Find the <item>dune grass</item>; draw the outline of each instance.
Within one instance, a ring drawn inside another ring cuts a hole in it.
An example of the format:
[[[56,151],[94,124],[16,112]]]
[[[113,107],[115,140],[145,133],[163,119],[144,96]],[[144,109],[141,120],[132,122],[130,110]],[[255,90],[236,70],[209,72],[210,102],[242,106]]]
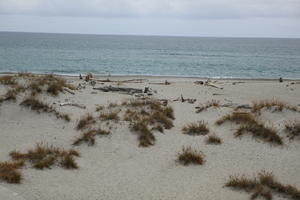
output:
[[[278,131],[274,128],[265,126],[264,123],[258,121],[253,114],[246,112],[237,112],[235,111],[230,114],[224,116],[218,120],[216,122],[217,125],[221,125],[227,121],[233,122],[239,125],[239,126],[234,134],[235,137],[239,137],[247,133],[249,133],[254,137],[252,138],[257,138],[269,143],[274,144],[280,145],[284,144],[282,138],[278,135]]]
[[[81,118],[78,123],[76,128],[77,130],[81,130],[87,127],[92,124],[96,123],[96,121],[93,115],[88,113],[89,114],[87,114],[82,117]]]
[[[240,126],[235,133],[234,132],[235,137],[239,137],[246,133],[251,133],[254,138],[258,138],[270,143],[280,145],[284,144],[283,143],[282,138],[278,135],[277,131],[275,128],[267,127],[264,124],[256,122],[252,122],[254,123],[245,124]]]
[[[238,190],[243,190],[247,192],[252,194],[249,199],[256,199],[257,197],[261,197],[267,200],[272,200],[273,196],[272,192],[275,193],[284,195],[287,198],[294,200],[299,200],[300,198],[300,190],[298,189],[294,186],[288,184],[286,185],[279,182],[274,176],[271,172],[269,172],[263,171],[258,173],[258,175],[252,178],[248,178],[244,175],[240,176],[230,176],[228,181],[225,184],[226,187],[229,187]]]
[[[65,150],[61,148],[56,147],[45,144],[40,143],[38,144],[37,144],[35,148],[29,150],[25,153],[23,153],[16,151],[11,152],[10,155],[13,160],[20,160],[25,162],[26,161],[34,167],[34,168],[42,170],[42,169],[49,168],[49,169],[55,164],[64,168],[69,169],[77,169],[78,167],[77,163],[75,161],[74,157],[78,157],[80,153],[75,150],[71,149],[72,150]]]
[[[196,113],[200,113],[207,110],[207,109],[212,107],[216,108],[220,107],[220,105],[219,101],[214,100],[210,100],[212,101],[209,101],[204,104],[197,107],[196,108]]]
[[[214,134],[212,134],[208,136],[205,141],[207,145],[208,144],[216,144],[217,145],[222,143],[222,139],[216,135]]]
[[[205,162],[205,155],[200,151],[196,151],[198,150],[192,149],[189,145],[188,147],[184,147],[182,148],[182,152],[178,153],[177,158],[177,160],[180,164],[185,165],[195,164],[196,165],[203,165]]]
[[[233,122],[238,124],[243,123],[253,123],[255,121],[255,117],[251,113],[245,112],[236,112],[236,111],[229,114],[228,114],[224,116],[215,122],[216,125],[221,125],[226,122],[228,121]]]
[[[20,183],[22,179],[22,175],[19,169],[24,166],[24,161],[15,161],[13,162],[0,162],[0,180],[4,181],[8,183]]]
[[[288,103],[277,100],[263,100],[261,101],[254,101],[252,107],[252,112],[257,113],[255,112],[259,112],[264,108],[269,110],[273,109],[273,111],[283,111],[283,109],[287,109],[288,110],[299,112],[299,109],[295,106],[289,105]]]
[[[100,116],[99,116],[101,120],[105,121],[109,121],[111,120],[117,122],[121,119],[120,118],[118,114],[118,112],[114,111],[108,111],[110,112],[105,112],[100,114]]]
[[[6,75],[4,76],[0,76],[0,84],[7,85],[14,85],[18,82],[16,82],[16,77],[11,75]]]
[[[73,145],[79,145],[83,143],[87,143],[89,146],[93,146],[95,143],[95,138],[97,135],[101,136],[105,136],[110,134],[111,132],[100,128],[98,129],[93,129],[88,131],[84,133],[78,138],[73,142]]]
[[[63,119],[68,122],[71,120],[69,115],[68,114],[64,114],[59,112],[54,108],[51,106],[36,99],[31,97],[26,99],[20,104],[20,105],[31,109],[39,113],[43,112],[48,113],[52,113],[59,119]]]
[[[124,120],[130,122],[129,126],[130,130],[138,135],[139,146],[143,147],[147,147],[155,144],[155,137],[152,131],[164,132],[164,129],[170,129],[174,126],[172,121],[175,119],[174,112],[173,108],[169,106],[164,106],[158,101],[154,99],[138,100],[140,99],[129,99],[131,100],[124,101],[121,105],[126,108],[125,114],[124,116]]]
[[[203,121],[200,121],[196,122],[190,123],[183,127],[182,129],[182,133],[188,135],[196,136],[197,135],[205,135],[209,133],[209,129],[207,123]]]
[[[285,132],[289,135],[287,136],[291,139],[294,139],[296,137],[300,137],[300,121],[293,121],[295,122],[290,122],[285,124]]]

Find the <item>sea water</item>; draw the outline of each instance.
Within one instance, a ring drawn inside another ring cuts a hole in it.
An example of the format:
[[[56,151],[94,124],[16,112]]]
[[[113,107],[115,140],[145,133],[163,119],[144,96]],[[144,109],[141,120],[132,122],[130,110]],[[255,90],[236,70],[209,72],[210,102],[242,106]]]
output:
[[[95,35],[70,34],[26,33],[0,32],[0,72],[22,72],[51,73],[73,75],[89,72],[102,75],[149,75],[224,78],[282,78],[300,79],[300,39],[251,38],[221,38],[187,37],[147,36]]]

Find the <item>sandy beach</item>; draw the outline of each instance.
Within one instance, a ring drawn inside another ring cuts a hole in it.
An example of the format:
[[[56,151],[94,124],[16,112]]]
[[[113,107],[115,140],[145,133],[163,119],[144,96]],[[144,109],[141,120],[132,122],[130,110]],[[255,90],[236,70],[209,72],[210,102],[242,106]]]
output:
[[[239,191],[224,186],[230,175],[244,174],[250,177],[263,170],[272,172],[283,183],[292,185],[300,189],[300,161],[299,157],[300,143],[299,136],[292,139],[286,136],[285,123],[300,119],[300,112],[287,109],[279,111],[264,108],[258,113],[254,114],[257,120],[277,130],[278,134],[282,139],[283,145],[273,144],[247,134],[237,138],[233,135],[239,125],[229,122],[217,126],[215,122],[223,116],[231,113],[240,106],[243,112],[251,112],[253,101],[276,100],[300,109],[300,82],[296,80],[291,80],[280,82],[276,80],[211,80],[206,84],[207,79],[170,77],[141,77],[127,76],[109,77],[109,82],[104,82],[108,77],[94,77],[92,84],[76,77],[70,77],[64,76],[68,84],[72,84],[76,89],[69,92],[65,90],[56,96],[45,93],[38,94],[36,98],[50,105],[59,112],[69,114],[70,122],[58,118],[51,113],[39,113],[19,105],[30,94],[29,91],[18,93],[16,101],[3,101],[0,106],[0,162],[11,160],[10,153],[15,150],[24,152],[35,147],[36,143],[45,143],[66,149],[74,149],[80,152],[80,157],[75,158],[78,165],[78,169],[67,170],[54,165],[51,169],[36,170],[28,163],[20,169],[22,176],[21,184],[13,184],[0,180],[0,186],[13,193],[27,200],[51,200],[55,199],[76,200],[89,200],[96,199],[115,200],[119,199],[162,200],[195,200],[201,199],[214,200],[229,199],[234,200],[249,199],[249,194],[244,191]],[[164,101],[174,110],[174,127],[167,129],[162,133],[158,131],[153,131],[155,138],[154,144],[147,147],[141,147],[135,133],[130,129],[129,122],[123,119],[121,112],[119,121],[102,121],[98,119],[101,111],[96,111],[96,107],[103,106],[107,109],[123,109],[122,104],[125,100],[151,98]],[[85,143],[75,146],[71,144],[85,131],[76,129],[79,120],[88,113],[92,114],[104,129],[110,130],[111,134],[106,136],[96,137],[95,145],[89,145]],[[204,153],[206,162],[202,165],[182,165],[176,160],[183,146],[189,146]],[[210,134],[193,136],[182,133],[182,128],[188,124],[202,120],[206,121]],[[149,94],[127,94],[120,92],[105,92],[95,89],[106,86],[121,88],[150,89]],[[205,143],[207,136],[214,134],[222,139],[222,143],[218,145],[213,145]],[[213,100],[219,103],[219,107],[210,107],[198,113],[196,107],[200,107]],[[10,86],[0,83],[0,96],[4,96]],[[274,192],[273,199],[277,200],[289,198]],[[86,108],[69,105],[60,106],[64,103],[77,104]],[[18,79],[20,84],[25,83],[22,77]],[[0,198],[5,195],[0,188]],[[108,107],[112,103],[116,102],[117,106]],[[181,96],[186,101],[182,102]]]

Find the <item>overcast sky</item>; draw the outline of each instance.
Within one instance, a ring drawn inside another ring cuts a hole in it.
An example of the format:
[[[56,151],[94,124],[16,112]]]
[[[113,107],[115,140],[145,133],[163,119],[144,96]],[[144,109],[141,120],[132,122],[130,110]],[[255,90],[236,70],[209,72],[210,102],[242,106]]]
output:
[[[300,0],[0,0],[0,31],[48,32],[63,33],[119,34],[158,35],[212,36],[230,37],[300,37]]]

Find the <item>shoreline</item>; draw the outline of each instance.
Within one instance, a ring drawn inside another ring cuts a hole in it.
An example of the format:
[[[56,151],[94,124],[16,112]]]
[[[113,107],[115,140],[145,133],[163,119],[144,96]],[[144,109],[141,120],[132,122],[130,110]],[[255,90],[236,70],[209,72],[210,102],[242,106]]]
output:
[[[229,78],[219,77],[221,78],[215,77],[210,77],[192,76],[188,76],[168,75],[135,75],[127,74],[129,75],[117,74],[104,75],[98,74],[94,74],[93,72],[93,76],[96,78],[142,78],[146,78],[163,79],[167,78],[178,79],[185,79],[194,80],[192,79],[199,80],[208,79],[213,80],[217,80],[246,81],[277,81],[280,79],[278,78],[251,78],[235,77]],[[31,73],[37,75],[41,75],[52,74],[57,76],[74,78],[79,76],[79,73],[78,75],[72,74],[49,73],[45,73],[25,72],[0,72],[0,76],[3,75],[14,75],[20,73]],[[282,77],[284,81],[300,81],[300,78],[286,78]],[[83,72],[82,75],[84,75]]]

